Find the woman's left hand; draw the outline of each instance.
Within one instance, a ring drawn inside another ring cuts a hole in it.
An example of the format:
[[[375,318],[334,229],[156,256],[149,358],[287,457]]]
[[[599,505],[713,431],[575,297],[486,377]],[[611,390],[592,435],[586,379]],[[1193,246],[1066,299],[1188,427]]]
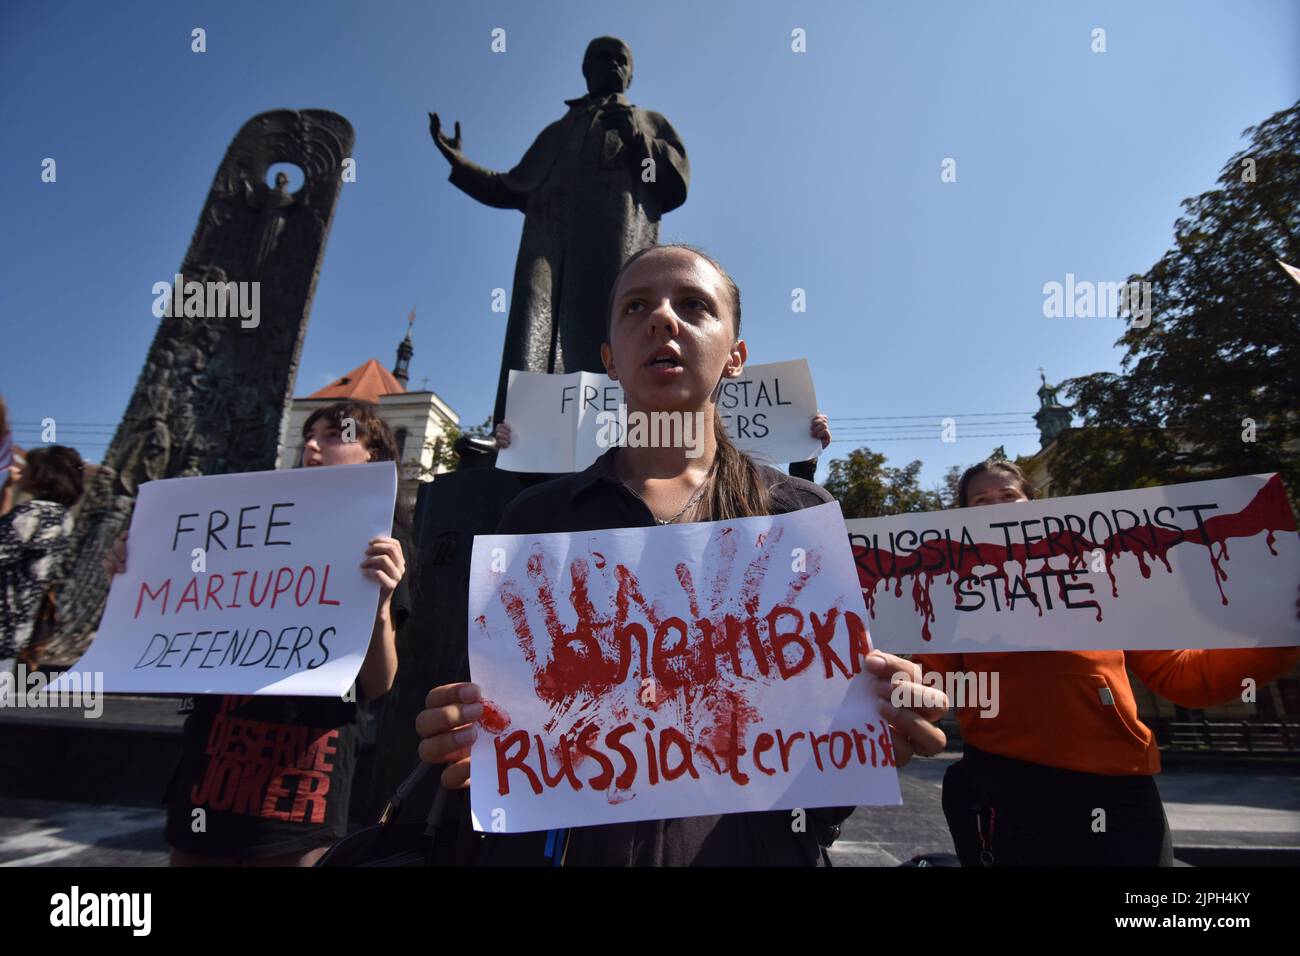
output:
[[[819,411],[812,419],[811,428],[811,433],[813,437],[820,439],[823,449],[827,447],[831,442],[831,433],[829,426],[828,417]]]
[[[882,699],[879,705],[880,713],[892,728],[896,766],[902,767],[915,755],[932,756],[943,751],[947,744],[946,736],[936,724],[948,710],[949,702],[942,690],[921,683],[922,671],[920,665],[874,649],[866,658],[866,667],[877,679],[877,693]],[[890,702],[891,696],[900,701],[907,702],[908,706],[896,707]]]
[[[377,537],[370,541],[366,551],[366,558],[361,565],[364,573],[370,578],[379,582],[381,586],[381,599],[385,600],[390,597],[405,573],[405,562],[401,547],[397,539],[390,537]]]

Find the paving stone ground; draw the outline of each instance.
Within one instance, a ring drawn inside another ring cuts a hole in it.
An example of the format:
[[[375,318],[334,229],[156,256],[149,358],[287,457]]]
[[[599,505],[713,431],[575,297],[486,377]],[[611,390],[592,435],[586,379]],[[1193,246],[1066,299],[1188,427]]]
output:
[[[162,837],[164,814],[162,809],[97,806],[52,801],[0,799],[0,866],[165,866],[168,852]],[[1176,772],[1163,773],[1158,779],[1176,846],[1300,849],[1300,775]],[[953,851],[941,807],[941,776],[956,754],[947,754],[930,760],[915,760],[899,774],[905,803],[901,806],[859,808],[847,822],[830,856],[837,866],[895,866],[917,854]]]

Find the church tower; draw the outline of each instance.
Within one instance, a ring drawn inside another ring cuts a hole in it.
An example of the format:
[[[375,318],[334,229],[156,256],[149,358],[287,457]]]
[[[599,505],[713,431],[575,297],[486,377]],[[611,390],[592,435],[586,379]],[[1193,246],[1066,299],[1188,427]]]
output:
[[[1037,393],[1040,400],[1040,409],[1035,413],[1034,418],[1040,432],[1040,448],[1046,448],[1064,431],[1071,427],[1072,418],[1069,407],[1061,405],[1057,397],[1058,387],[1047,386],[1044,370],[1040,369],[1041,386]]]
[[[397,362],[392,370],[392,374],[405,390],[409,379],[409,366],[410,360],[413,355],[413,346],[411,338],[411,331],[415,317],[414,307],[408,317],[408,328],[405,338],[399,345],[397,351]]]

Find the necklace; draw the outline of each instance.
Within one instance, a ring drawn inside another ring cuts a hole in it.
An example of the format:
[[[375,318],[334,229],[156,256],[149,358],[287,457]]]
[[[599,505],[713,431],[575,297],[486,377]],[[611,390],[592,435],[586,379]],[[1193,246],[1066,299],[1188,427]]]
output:
[[[668,519],[659,519],[642,496],[625,481],[619,478],[625,488],[645,504],[659,526],[663,526],[672,524],[697,502],[707,487],[713,471],[712,464],[708,472],[698,487],[681,510]]]

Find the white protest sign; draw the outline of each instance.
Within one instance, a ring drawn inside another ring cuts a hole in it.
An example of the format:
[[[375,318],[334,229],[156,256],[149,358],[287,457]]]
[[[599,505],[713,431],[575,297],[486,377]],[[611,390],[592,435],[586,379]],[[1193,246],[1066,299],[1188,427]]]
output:
[[[729,435],[740,450],[773,464],[801,461],[815,457],[821,450],[821,441],[810,434],[811,421],[818,411],[811,375],[806,360],[800,359],[747,367],[738,379],[723,379],[717,407]]]
[[[681,445],[690,449],[701,441],[701,427],[688,415],[677,413],[651,413],[643,422],[625,408],[622,387],[603,373],[578,372],[560,375],[509,371],[505,419],[511,430],[511,445],[497,454],[497,467],[514,472],[563,473],[583,470],[613,445]],[[817,410],[814,388],[806,360],[801,359],[746,367],[741,377],[722,381],[717,408],[729,435],[740,450],[772,464],[806,460],[820,454],[821,442],[810,434],[811,421]]]
[[[782,516],[566,534],[476,536],[472,556],[468,626],[471,675],[483,692],[485,712],[472,750],[471,806],[476,829],[504,832],[749,811],[901,803],[892,746],[863,658],[870,648],[861,598],[838,504],[830,503]]]
[[[876,644],[891,653],[1256,647],[1300,645],[1300,624],[1295,615],[1296,588],[1300,583],[1300,537],[1279,476],[1256,476],[846,522]]]
[[[72,670],[87,674],[102,672],[105,692],[263,694],[342,697],[350,689],[369,645],[378,606],[379,585],[360,569],[370,539],[391,534],[397,474],[392,462],[373,463],[151,481],[142,485],[131,521],[126,572],[114,576],[102,620],[91,646]]]
[[[613,394],[612,407],[616,410],[622,399],[622,389],[605,376],[595,376],[583,372],[564,374],[531,373],[511,369],[508,374],[506,416],[511,432],[511,444],[497,453],[496,467],[509,471],[544,473],[572,471],[575,458],[576,437],[584,415],[595,418],[592,409],[604,408]],[[584,377],[591,379],[603,378],[607,384],[602,390],[593,381],[583,382]]]

